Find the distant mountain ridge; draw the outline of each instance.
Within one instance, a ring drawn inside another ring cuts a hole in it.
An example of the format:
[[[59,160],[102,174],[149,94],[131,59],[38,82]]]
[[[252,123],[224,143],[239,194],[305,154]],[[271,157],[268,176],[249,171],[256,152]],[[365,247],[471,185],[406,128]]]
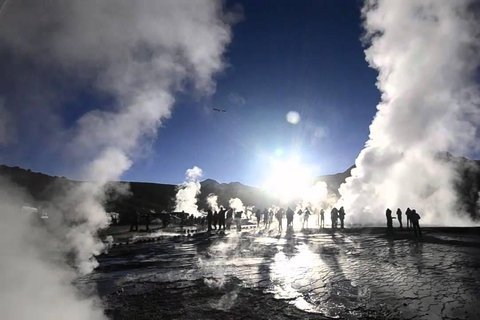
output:
[[[167,184],[136,182],[120,182],[111,182],[113,186],[117,184],[129,184],[130,196],[112,197],[105,204],[107,210],[118,212],[122,215],[127,214],[133,210],[141,210],[152,209],[157,212],[172,211],[175,206],[175,196],[179,186]],[[83,182],[71,180],[64,177],[51,176],[25,169],[0,165],[0,176],[6,177],[13,182],[24,189],[31,198],[32,205],[44,202],[49,202],[63,195],[70,189]],[[269,207],[277,202],[275,198],[263,189],[247,186],[239,182],[220,183],[212,179],[207,179],[201,182],[201,192],[197,198],[197,203],[200,209],[208,209],[206,198],[212,193],[218,196],[218,205],[227,207],[230,198],[239,198],[247,206],[253,206],[261,208]],[[460,179],[456,186],[458,193],[458,200],[463,209],[476,219],[478,211],[480,184],[480,162],[462,157],[454,157],[449,154],[441,155],[442,160],[453,162],[457,168]],[[343,172],[319,177],[315,181],[323,181],[327,183],[329,193],[339,195],[338,190],[341,184],[351,175],[351,171],[356,166],[352,166]]]

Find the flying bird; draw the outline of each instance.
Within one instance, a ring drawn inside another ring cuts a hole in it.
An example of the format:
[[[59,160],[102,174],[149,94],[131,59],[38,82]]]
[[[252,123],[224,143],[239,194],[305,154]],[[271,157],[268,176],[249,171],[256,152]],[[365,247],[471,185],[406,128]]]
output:
[[[221,112],[225,112],[227,111],[223,109],[213,108],[214,111]]]

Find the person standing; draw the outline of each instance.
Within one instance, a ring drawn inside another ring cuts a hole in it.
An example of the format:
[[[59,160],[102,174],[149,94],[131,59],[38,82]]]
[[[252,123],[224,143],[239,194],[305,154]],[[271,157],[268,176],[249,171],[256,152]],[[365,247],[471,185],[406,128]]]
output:
[[[339,210],[339,213],[338,213],[341,225],[341,229],[345,229],[344,228],[345,211],[343,205]]]
[[[207,212],[207,221],[208,229],[206,230],[211,231],[212,229],[213,215],[212,210],[209,209]]]
[[[279,209],[276,213],[275,215],[278,222],[278,230],[280,234],[283,230],[282,222],[283,218],[283,209]],[[287,211],[287,222],[288,220],[288,209]],[[290,207],[289,209],[291,210]]]
[[[213,216],[213,227],[216,231],[217,230],[218,216],[218,212],[216,211],[214,211]]]
[[[333,207],[331,211],[331,225],[332,229],[335,229],[337,227],[338,213],[338,209],[334,207]]]
[[[400,225],[400,229],[403,229],[402,220],[402,212],[400,208],[397,208],[396,214],[397,216],[398,221]]]
[[[294,212],[289,206],[286,212],[287,224],[287,228],[289,227],[293,227],[293,224]],[[283,209],[279,209],[282,210],[283,212]]]
[[[303,228],[305,228],[305,224],[307,229],[308,229],[308,223],[309,217],[311,214],[309,210],[308,211],[308,207],[304,212],[303,223],[302,229]]]
[[[256,213],[255,214],[257,222],[257,228],[259,227],[261,219],[262,214],[260,209],[257,209]]]
[[[392,212],[388,207],[386,211],[387,227],[387,233],[389,234],[393,234],[393,221]]]
[[[269,218],[269,212],[267,208],[265,208],[263,212],[263,216],[264,226],[266,229],[268,224]]]
[[[325,218],[324,220],[325,210],[322,208],[320,211],[319,218],[320,216],[320,222],[319,224],[320,228],[324,228],[325,224]]]
[[[223,230],[225,231],[226,229],[226,213],[224,209],[222,207],[218,214],[219,228],[221,230],[223,226]]]
[[[407,229],[410,229],[411,225],[411,218],[410,220],[411,213],[411,209],[409,207],[406,209],[405,216],[406,214],[407,224]]]
[[[421,229],[419,225],[419,221],[421,218],[419,214],[417,213],[415,209],[413,211],[412,209],[410,216],[411,224],[412,224],[415,235],[415,237],[419,237],[422,238],[422,234]]]
[[[233,209],[231,208],[229,208],[226,214],[226,227],[228,231],[229,229],[230,231],[233,220]]]

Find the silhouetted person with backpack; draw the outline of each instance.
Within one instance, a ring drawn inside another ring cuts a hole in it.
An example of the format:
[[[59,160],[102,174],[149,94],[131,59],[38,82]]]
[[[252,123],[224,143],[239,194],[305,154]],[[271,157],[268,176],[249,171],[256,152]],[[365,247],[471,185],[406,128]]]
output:
[[[338,214],[340,221],[341,225],[341,229],[344,229],[345,212],[343,205],[339,210]]]
[[[397,216],[398,221],[400,225],[400,229],[403,229],[402,218],[402,212],[400,208],[397,208],[396,214]]]
[[[422,238],[422,234],[421,229],[419,225],[420,215],[416,212],[415,208],[411,213],[410,218],[414,230],[415,236],[415,237],[419,237]]]

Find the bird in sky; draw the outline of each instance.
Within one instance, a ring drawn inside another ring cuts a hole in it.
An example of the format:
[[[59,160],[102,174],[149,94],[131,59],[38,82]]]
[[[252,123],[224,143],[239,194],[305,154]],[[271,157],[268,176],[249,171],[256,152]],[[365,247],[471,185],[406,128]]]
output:
[[[214,111],[221,112],[225,112],[227,111],[223,109],[213,108]]]

